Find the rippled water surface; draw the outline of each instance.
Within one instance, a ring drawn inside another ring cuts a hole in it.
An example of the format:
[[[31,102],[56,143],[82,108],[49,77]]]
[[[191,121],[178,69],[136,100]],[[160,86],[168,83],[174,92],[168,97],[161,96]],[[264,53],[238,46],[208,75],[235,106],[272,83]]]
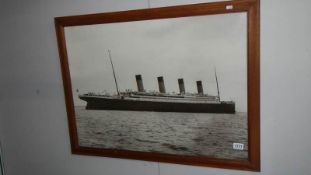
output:
[[[162,112],[119,111],[101,110],[85,110],[84,107],[75,107],[77,122],[79,142],[81,146],[101,148],[109,148],[149,152],[158,152],[171,154],[186,155],[205,156],[229,159],[247,159],[248,155],[247,152],[248,148],[247,139],[247,118],[246,113],[226,114],[204,114],[184,113]],[[243,143],[246,148],[242,151],[232,149],[232,143]]]

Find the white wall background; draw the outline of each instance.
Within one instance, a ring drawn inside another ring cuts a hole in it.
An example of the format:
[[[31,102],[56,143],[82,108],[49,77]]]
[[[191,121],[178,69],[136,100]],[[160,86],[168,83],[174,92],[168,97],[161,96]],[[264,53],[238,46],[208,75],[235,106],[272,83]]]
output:
[[[143,8],[148,7],[148,0],[52,0],[30,0],[26,1],[16,0],[0,0],[0,7],[0,131],[0,137],[3,147],[7,175],[120,175],[124,174],[129,175],[220,175],[224,174],[229,175],[288,175],[311,175],[311,169],[311,117],[310,113],[311,101],[311,37],[310,33],[311,29],[311,1],[307,0],[294,1],[290,0],[262,0],[261,7],[261,152],[262,172],[258,173],[170,164],[97,157],[72,155],[70,151],[70,147],[64,98],[58,53],[54,28],[53,17],[60,16]],[[153,7],[202,2],[208,2],[201,0],[151,0],[149,5]]]

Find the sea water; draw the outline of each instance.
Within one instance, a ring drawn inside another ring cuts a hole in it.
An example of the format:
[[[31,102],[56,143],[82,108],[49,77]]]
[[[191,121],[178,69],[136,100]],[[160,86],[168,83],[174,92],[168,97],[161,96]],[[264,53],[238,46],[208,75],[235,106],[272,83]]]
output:
[[[238,112],[234,114],[189,113],[159,112],[124,111],[102,110],[85,110],[85,107],[75,107],[79,144],[82,146],[100,148],[108,148],[126,150],[149,152],[157,152],[171,154],[201,156],[229,159],[248,159],[247,113]],[[244,150],[237,150],[233,149],[233,143],[240,143],[244,144]]]

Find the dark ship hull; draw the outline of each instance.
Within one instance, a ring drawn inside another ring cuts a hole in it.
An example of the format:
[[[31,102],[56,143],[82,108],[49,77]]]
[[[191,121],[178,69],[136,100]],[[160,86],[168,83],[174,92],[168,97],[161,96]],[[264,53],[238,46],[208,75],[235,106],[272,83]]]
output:
[[[201,113],[235,113],[235,103],[230,101],[228,102],[216,102],[218,103],[212,102],[198,102],[176,101],[154,100],[149,100],[133,98],[115,98],[99,96],[87,96],[83,95],[78,98],[87,102],[86,109],[91,110],[118,110],[141,111],[146,111],[169,112],[178,112]]]

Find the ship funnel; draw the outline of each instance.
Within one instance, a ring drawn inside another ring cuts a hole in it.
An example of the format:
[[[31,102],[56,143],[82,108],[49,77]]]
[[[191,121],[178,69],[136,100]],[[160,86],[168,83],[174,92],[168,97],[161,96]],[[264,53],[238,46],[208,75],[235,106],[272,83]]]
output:
[[[138,92],[144,92],[143,81],[142,80],[142,76],[140,75],[135,75],[137,84]]]
[[[157,77],[158,81],[159,89],[160,93],[165,93],[166,92],[165,89],[164,80],[163,76],[159,76],[161,77]]]
[[[185,89],[184,82],[182,78],[181,78],[179,79],[178,80],[179,87],[180,93],[181,94],[185,94]]]
[[[203,90],[202,81],[198,81],[196,82],[197,86],[198,94],[203,95]]]

